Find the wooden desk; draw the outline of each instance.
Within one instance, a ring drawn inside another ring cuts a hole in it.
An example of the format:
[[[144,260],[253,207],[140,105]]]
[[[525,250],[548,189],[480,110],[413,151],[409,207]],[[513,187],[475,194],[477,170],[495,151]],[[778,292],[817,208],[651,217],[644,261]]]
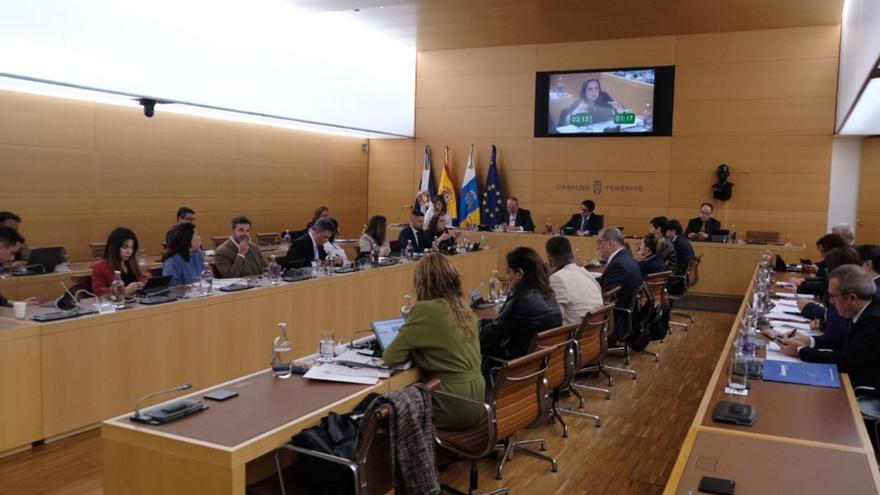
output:
[[[702,258],[699,283],[691,289],[692,293],[699,294],[741,296],[749,286],[750,278],[754,268],[768,248],[774,255],[778,254],[788,262],[796,262],[805,255],[805,248],[802,244],[797,246],[734,244],[703,242],[692,242],[695,253]],[[470,241],[475,242],[485,235],[491,247],[499,252],[497,271],[503,275],[506,271],[506,253],[520,246],[533,248],[546,262],[545,245],[549,237],[545,234],[525,232],[514,233],[494,232],[469,232]],[[578,250],[583,264],[599,257],[596,237],[568,236],[574,250]],[[639,239],[631,238],[626,240],[634,252],[637,248]],[[397,239],[400,228],[391,228],[388,233],[392,239]]]
[[[746,304],[744,300],[664,491],[666,495],[696,493],[700,477],[707,476],[734,479],[738,485],[737,492],[750,493],[880,493],[880,476],[874,454],[847,375],[841,374],[842,388],[836,389],[751,380],[751,393],[746,397],[724,394],[724,388],[728,380],[730,353]],[[757,410],[757,422],[751,427],[715,423],[711,417],[712,411],[719,400],[730,400],[753,405]],[[753,281],[745,294],[751,293]],[[780,278],[790,278],[784,273]]]
[[[49,439],[92,426],[104,419],[131,409],[138,396],[188,381],[195,388],[203,388],[263,369],[269,364],[272,340],[277,332],[277,322],[286,322],[297,357],[315,352],[320,330],[334,330],[338,339],[348,339],[355,330],[369,330],[369,322],[398,314],[405,294],[412,293],[413,262],[378,269],[232,293],[217,293],[213,296],[147,307],[137,306],[107,315],[96,315],[44,324],[31,323],[22,335],[33,340],[0,339],[0,356],[10,355],[15,358],[0,365],[14,367],[16,373],[2,375],[14,381],[21,377],[38,377],[28,390],[36,390],[31,407],[41,411],[41,426],[25,436],[13,435],[6,413],[15,419],[21,412],[13,408],[0,410],[0,453],[43,439]],[[477,287],[497,263],[497,250],[487,250],[452,257],[466,287]],[[15,351],[13,346],[26,346],[31,354]],[[11,315],[11,310],[3,310],[0,317]]]
[[[369,393],[386,393],[414,382],[419,376],[416,370],[411,370],[371,386],[309,381],[297,376],[284,380],[274,379],[269,371],[265,370],[221,385],[240,393],[238,397],[224,402],[202,401],[211,406],[208,410],[170,424],[161,426],[139,425],[128,420],[130,413],[105,421],[101,427],[104,450],[104,494],[180,494],[203,493],[244,495],[249,471],[254,482],[271,473],[273,468],[262,461],[301,430],[315,425],[330,411],[341,413],[348,412]],[[206,390],[188,395],[194,399],[201,399]]]

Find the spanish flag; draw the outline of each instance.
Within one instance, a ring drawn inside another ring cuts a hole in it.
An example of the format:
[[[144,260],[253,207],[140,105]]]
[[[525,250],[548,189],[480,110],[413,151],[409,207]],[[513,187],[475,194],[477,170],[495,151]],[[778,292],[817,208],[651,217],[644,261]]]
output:
[[[438,194],[442,194],[445,198],[447,203],[447,212],[453,220],[454,225],[458,225],[457,201],[448,159],[448,146],[446,146],[444,150],[444,165],[441,179],[438,190]]]

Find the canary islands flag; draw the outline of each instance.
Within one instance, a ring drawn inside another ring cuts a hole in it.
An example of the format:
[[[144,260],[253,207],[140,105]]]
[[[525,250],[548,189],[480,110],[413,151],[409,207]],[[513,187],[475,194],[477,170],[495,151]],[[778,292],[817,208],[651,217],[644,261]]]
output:
[[[448,147],[446,145],[444,155],[444,166],[438,190],[438,194],[442,194],[445,198],[447,203],[447,211],[455,226],[457,225],[458,213],[456,195],[451,177],[452,177],[448,159]]]
[[[489,169],[484,187],[482,206],[482,211],[484,223],[493,229],[501,222],[502,213],[505,207],[505,200],[502,193],[500,177],[496,163],[496,147],[492,144]]]
[[[476,226],[481,223],[480,214],[480,200],[474,162],[474,146],[471,144],[468,157],[467,167],[460,192],[459,207],[459,226],[464,228],[467,224]]]

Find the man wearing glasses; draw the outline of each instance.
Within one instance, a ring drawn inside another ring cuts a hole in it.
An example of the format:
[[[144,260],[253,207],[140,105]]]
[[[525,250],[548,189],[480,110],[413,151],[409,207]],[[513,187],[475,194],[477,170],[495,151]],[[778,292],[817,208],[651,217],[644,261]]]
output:
[[[720,222],[712,217],[714,209],[713,205],[709,203],[702,203],[700,207],[700,212],[699,217],[693,218],[689,220],[688,225],[685,231],[688,238],[693,239],[707,239],[712,234],[720,230],[721,226]]]
[[[848,373],[853,386],[876,386],[880,377],[880,305],[876,295],[876,287],[870,274],[863,268],[857,265],[843,265],[830,272],[827,293],[830,303],[834,304],[840,315],[851,320],[851,327],[848,333],[813,337],[800,333],[781,341],[781,347],[786,354],[797,357],[806,362],[831,363],[836,364],[840,372]]]

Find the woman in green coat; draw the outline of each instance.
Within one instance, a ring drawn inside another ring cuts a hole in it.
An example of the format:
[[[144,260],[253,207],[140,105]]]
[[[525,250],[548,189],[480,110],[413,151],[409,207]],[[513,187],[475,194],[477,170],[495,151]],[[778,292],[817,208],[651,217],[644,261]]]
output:
[[[466,303],[459,275],[453,263],[444,254],[434,253],[421,258],[414,272],[414,288],[419,302],[412,307],[406,322],[401,328],[397,336],[384,352],[383,359],[389,365],[399,364],[411,359],[428,379],[439,378],[442,382],[441,390],[481,402],[485,400],[485,383],[480,371],[481,361],[478,330],[478,319]],[[483,407],[474,403],[446,396],[434,395],[434,410],[436,423],[439,428],[454,429],[467,429],[484,417]]]

